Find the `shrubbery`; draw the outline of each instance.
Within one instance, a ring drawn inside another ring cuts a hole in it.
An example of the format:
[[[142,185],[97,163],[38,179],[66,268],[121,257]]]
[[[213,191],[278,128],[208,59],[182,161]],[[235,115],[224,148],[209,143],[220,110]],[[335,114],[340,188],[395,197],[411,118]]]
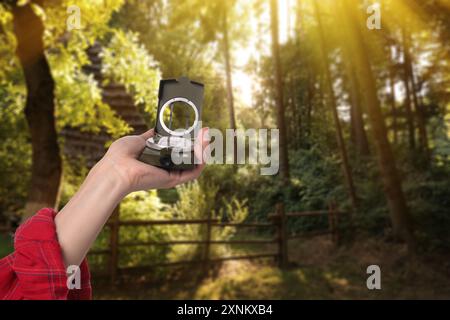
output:
[[[214,209],[215,198],[217,194],[217,187],[210,186],[204,190],[197,181],[177,188],[179,200],[172,205],[162,203],[158,197],[155,191],[141,191],[130,194],[122,201],[120,209],[120,220],[149,220],[206,219],[210,213],[211,218],[233,222],[241,222],[247,217],[248,211],[244,201],[240,201],[235,198],[227,200],[223,199],[223,208],[219,210]],[[121,267],[128,267],[140,265],[150,265],[162,262],[173,262],[183,260],[202,259],[204,246],[195,244],[171,245],[170,246],[162,245],[124,247],[120,248],[120,259],[119,263]],[[120,243],[141,242],[161,242],[178,240],[203,240],[206,234],[206,224],[188,224],[184,225],[125,226],[120,228]],[[235,233],[236,229],[232,227],[215,228],[212,231],[211,238],[215,240],[225,240],[231,238]],[[96,241],[94,248],[99,249],[108,248],[109,230],[106,228]],[[223,245],[213,245],[210,249],[210,256],[222,255],[227,253],[227,247]],[[92,257],[91,262],[99,267],[107,262],[104,258]]]
[[[315,147],[290,152],[291,185],[283,188],[276,177],[259,175],[257,167],[248,166],[240,167],[238,171],[226,180],[225,184],[220,184],[219,192],[224,195],[238,195],[248,200],[249,216],[248,220],[266,221],[268,214],[274,212],[276,202],[284,201],[286,211],[322,210],[327,209],[328,201],[335,200],[340,210],[347,211],[351,209],[347,189],[343,181],[339,160],[331,152]],[[404,149],[397,149],[396,156],[400,159],[397,164],[403,180],[403,187],[415,225],[415,229],[420,243],[425,246],[449,248],[450,244],[448,231],[450,227],[450,217],[448,213],[450,194],[449,170],[446,166],[434,164],[424,168],[424,162],[416,157],[411,157]],[[390,233],[390,223],[389,214],[376,162],[372,156],[361,159],[351,158],[356,190],[359,201],[359,209],[354,213],[352,224],[358,231],[376,235],[386,235]],[[288,220],[292,233],[327,227],[327,217],[307,217]],[[214,166],[214,172],[211,167],[206,178],[217,183],[231,172],[231,167],[225,168]],[[343,232],[348,231],[347,224],[343,223]]]

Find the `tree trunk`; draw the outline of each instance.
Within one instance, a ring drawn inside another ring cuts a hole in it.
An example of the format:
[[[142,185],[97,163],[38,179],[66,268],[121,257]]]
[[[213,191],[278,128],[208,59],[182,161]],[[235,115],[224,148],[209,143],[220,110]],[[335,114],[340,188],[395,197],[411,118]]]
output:
[[[271,25],[272,45],[272,53],[274,65],[275,77],[275,84],[276,104],[277,124],[279,131],[279,141],[280,175],[285,184],[288,184],[289,180],[289,170],[287,146],[286,128],[285,121],[284,107],[283,86],[281,65],[279,49],[279,37],[278,14],[278,5],[277,0],[270,0]]]
[[[232,82],[231,61],[230,56],[229,39],[228,32],[229,34],[228,25],[228,15],[226,9],[226,5],[223,14],[223,51],[225,63],[225,67],[227,90],[227,97],[229,116],[229,121],[230,129],[236,130],[236,125],[234,103],[234,99]],[[236,137],[233,136],[233,159],[237,164],[236,154],[237,156],[237,142]],[[237,167],[234,168],[237,169]]]
[[[299,114],[299,118],[298,122],[302,124],[302,127],[298,139],[300,139],[299,143],[299,147],[309,149],[310,145],[311,131],[312,122],[311,118],[313,101],[314,97],[314,82],[315,84],[314,74],[311,69],[311,64],[306,59],[302,60],[306,63],[307,85],[307,92],[305,104],[306,109],[303,113],[300,105],[299,107],[300,109]],[[301,48],[301,40],[305,41],[304,32],[304,18],[302,6],[302,0],[296,0],[295,17],[295,36],[296,46]],[[304,117],[303,121],[300,121],[303,119],[300,117]]]
[[[32,146],[32,158],[31,179],[25,211],[25,217],[30,216],[42,207],[56,207],[58,198],[62,169],[54,117],[54,83],[47,60],[44,53],[42,36],[44,28],[40,18],[36,16],[29,4],[24,6],[13,8],[14,22],[14,30],[17,40],[17,54],[21,63],[26,83],[27,93],[25,112],[26,119],[28,123]]]
[[[307,102],[306,109],[307,107],[306,114],[306,121],[305,138],[307,138],[308,145],[306,147],[309,149],[312,136],[311,131],[312,133],[312,110],[313,102],[315,95],[315,84],[314,86],[315,79],[308,78],[308,83]],[[311,72],[307,74],[311,75]]]
[[[294,80],[292,79],[289,84],[291,100],[292,118],[290,122],[292,135],[292,139],[291,142],[295,149],[299,149],[304,130],[304,123],[303,118],[301,112],[301,108],[299,104],[297,104],[296,95]]]
[[[354,144],[356,150],[359,155],[365,156],[369,155],[369,148],[366,131],[364,126],[364,122],[359,87],[354,70],[351,66],[346,63],[347,67],[348,74],[350,82],[351,112],[351,132],[352,140]],[[345,60],[349,61],[350,56],[348,54]]]
[[[362,27],[356,12],[354,12],[353,4],[348,2],[348,0],[342,0],[345,6],[344,10],[338,5],[344,23],[349,23],[351,32],[352,52],[355,52],[354,59],[354,64],[362,90],[365,94],[365,101],[374,139],[376,154],[383,182],[385,194],[387,198],[394,234],[401,237],[407,242],[410,252],[414,251],[415,247],[415,243],[410,216],[402,188],[400,178],[395,164],[395,160],[388,140],[386,128],[382,114],[379,100],[377,94],[376,86],[368,56],[368,50],[364,41],[363,36],[360,30]]]
[[[325,40],[322,19],[319,10],[317,0],[313,1],[316,20],[318,25],[322,60],[324,64],[325,78],[326,86],[332,113],[334,119],[336,130],[336,137],[341,156],[342,163],[342,167],[348,190],[353,210],[355,213],[357,208],[357,199],[352,175],[348,159],[345,142],[343,138],[341,126],[338,114],[336,99],[333,87],[333,82],[330,70],[330,67],[328,59],[328,52]]]
[[[344,63],[348,80],[349,80],[350,97],[351,135],[351,140],[356,151],[357,155],[367,156],[370,152],[367,136],[364,124],[362,105],[361,101],[360,90],[355,71],[351,63],[351,51],[343,36],[341,36]],[[348,30],[343,33],[348,35]]]
[[[396,104],[395,81],[394,69],[393,66],[389,66],[389,73],[390,95],[390,100],[391,110],[392,124],[393,136],[394,144],[398,143],[397,113]]]
[[[429,151],[427,130],[422,110],[418,101],[417,93],[417,89],[415,80],[410,48],[411,36],[407,31],[405,25],[402,29],[402,33],[404,52],[404,61],[405,81],[409,83],[411,87],[411,92],[412,100],[414,107],[414,112],[416,117],[419,135],[419,140],[420,146],[427,156]]]
[[[407,68],[406,59],[408,59],[407,47],[404,43],[403,50],[404,59],[403,68],[403,80],[405,88],[405,106],[407,126],[408,130],[409,144],[410,149],[414,149],[416,145],[414,117],[411,100],[411,91]],[[403,33],[404,35],[404,30]]]

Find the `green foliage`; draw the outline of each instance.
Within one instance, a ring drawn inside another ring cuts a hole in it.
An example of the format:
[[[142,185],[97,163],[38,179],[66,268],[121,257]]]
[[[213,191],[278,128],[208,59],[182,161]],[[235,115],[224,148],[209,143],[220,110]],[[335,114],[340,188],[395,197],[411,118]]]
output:
[[[130,32],[124,32],[120,30],[116,30],[108,44],[104,48],[101,56],[103,59],[102,71],[109,80],[124,84],[127,90],[133,94],[136,103],[145,105],[145,111],[154,118],[156,113],[157,97],[160,75],[155,62],[143,46],[139,43],[137,34]]]
[[[444,116],[434,116],[429,120],[430,124],[429,128],[431,128],[430,132],[433,137],[433,148],[434,146],[433,154],[436,158],[438,166],[448,166],[450,159],[450,126],[448,125],[450,122],[450,102],[446,107],[446,112]]]
[[[60,200],[59,207],[62,209],[65,205],[81,186],[88,173],[88,170],[82,158],[75,160],[69,160],[65,157],[63,157],[63,169],[64,175],[63,180],[61,184],[60,195]]]
[[[224,202],[224,207],[217,213],[213,208],[214,201],[218,187],[209,187],[203,190],[198,183],[194,182],[177,188],[179,199],[175,204],[169,205],[162,203],[157,195],[156,191],[141,191],[130,194],[122,201],[120,209],[120,219],[124,221],[129,220],[149,220],[206,219],[210,213],[211,217],[231,222],[241,222],[248,216],[248,210],[244,201],[240,201],[234,198]],[[122,267],[141,265],[149,265],[161,262],[169,262],[198,259],[202,257],[204,246],[195,245],[180,245],[166,246],[162,245],[144,246],[122,247],[119,262]],[[182,224],[178,225],[161,225],[132,227],[122,226],[120,230],[120,242],[124,244],[132,242],[156,242],[188,240],[198,241],[203,240],[206,234],[206,224]],[[213,228],[211,238],[215,240],[224,240],[229,239],[236,233],[236,228],[232,227]],[[96,241],[94,249],[107,249],[109,238],[109,229],[104,229]],[[211,256],[222,255],[228,251],[228,246],[211,246]],[[94,256],[89,260],[98,269],[105,265],[107,261],[101,257]]]
[[[165,210],[165,205],[162,204],[156,194],[156,191],[140,191],[128,195],[122,202],[120,208],[120,219],[126,221],[136,219],[151,220],[170,219],[170,213]],[[125,247],[121,249],[120,264],[122,266],[147,265],[165,261],[170,248],[166,246],[143,246],[141,247]],[[120,230],[119,238],[121,243],[139,242],[166,241],[170,238],[170,232],[163,226],[150,226],[129,227],[123,226]]]
[[[27,126],[23,112],[25,103],[25,89],[22,80],[22,73],[15,56],[15,38],[11,30],[12,17],[2,4],[0,6],[0,55],[3,59],[0,59],[0,182],[0,211],[8,215],[14,215],[19,214],[26,196],[30,174],[31,156],[31,149],[28,143],[29,136],[27,130]],[[1,26],[5,26],[2,30]]]
[[[218,198],[225,204],[219,211],[214,208],[217,197],[218,186],[209,185],[202,187],[197,182],[186,185],[178,187],[179,201],[170,208],[173,218],[186,219],[205,219],[209,216],[214,219],[214,218],[231,222],[238,222],[244,220],[248,214],[248,210],[245,205],[245,201],[240,201],[234,197],[228,200]],[[203,239],[206,232],[206,225],[194,225],[191,224],[182,226],[172,226],[168,228],[171,238],[177,240],[196,240]],[[202,247],[191,245],[180,245],[173,248],[171,254],[172,258],[191,256],[200,257],[202,253]],[[229,239],[234,235],[236,231],[234,227],[225,227],[223,228],[213,228],[211,238],[215,240],[224,240]],[[227,251],[227,247],[216,245],[211,247],[212,255],[219,254]]]
[[[213,206],[216,190],[216,188],[207,188],[203,191],[198,183],[192,183],[177,188],[179,199],[170,209],[173,218],[180,219],[203,219],[207,218],[209,214],[213,214]],[[206,232],[205,226],[198,224],[187,224],[189,225],[172,226],[168,227],[171,238],[175,240],[199,240],[203,239]],[[185,260],[190,258],[188,257],[201,258],[202,254],[202,246],[196,245],[178,245],[173,247],[170,257],[172,259],[178,259]]]
[[[45,27],[44,40],[47,50],[47,55],[55,83],[55,96],[57,124],[58,130],[68,125],[77,127],[85,131],[98,132],[104,128],[114,139],[129,132],[130,128],[124,121],[117,117],[114,111],[102,101],[101,86],[93,78],[85,73],[82,68],[90,62],[85,50],[95,42],[104,42],[104,71],[107,77],[106,81],[117,81],[123,84],[134,96],[137,103],[145,105],[150,114],[154,113],[154,107],[156,99],[156,91],[159,74],[155,63],[142,46],[138,44],[136,35],[111,28],[108,23],[113,13],[117,11],[124,2],[120,0],[111,0],[104,4],[88,1],[77,1],[76,4],[80,9],[81,30],[74,30],[67,32],[66,19],[69,14],[67,10],[68,6],[74,4],[70,1],[64,1],[47,3],[42,8],[34,4],[34,9],[44,22]],[[2,84],[2,89],[9,87],[12,92],[12,80],[16,79],[23,86],[21,76],[17,79],[12,76],[20,68],[14,55],[15,39],[12,31],[11,14],[1,5],[0,10],[0,20],[2,28],[0,48],[2,55],[6,57],[0,65],[0,80]],[[23,92],[15,91],[10,96],[23,101]]]
[[[249,200],[250,220],[267,220],[268,214],[273,213],[277,202],[284,201],[286,211],[319,210],[327,209],[328,200],[335,199],[345,202],[346,194],[341,181],[339,167],[336,161],[333,157],[327,157],[317,149],[313,149],[309,150],[300,150],[290,154],[291,175],[292,175],[290,187],[282,187],[277,179],[273,177],[258,176],[256,168],[243,170],[239,170],[239,191],[233,191],[239,194],[244,194]],[[326,227],[326,218],[321,217],[319,218],[310,217],[302,219],[290,219],[289,226],[292,232],[297,232]]]
[[[120,9],[125,1],[121,0],[93,1],[85,0],[78,0],[75,2],[68,0],[63,0],[52,2],[45,2],[43,7],[40,11],[40,15],[44,22],[45,26],[45,32],[44,39],[47,47],[54,47],[57,43],[61,42],[61,35],[67,35],[67,19],[69,16],[68,7],[75,4],[80,10],[80,14],[81,30],[72,30],[68,36],[77,38],[73,43],[74,45],[70,45],[71,49],[81,54],[91,44],[100,39],[110,31],[109,22],[113,13]]]
[[[67,125],[80,128],[85,131],[98,132],[104,128],[114,139],[131,131],[129,126],[122,120],[116,116],[114,111],[102,101],[101,89],[98,83],[90,76],[83,72],[82,67],[90,63],[86,50],[97,41],[101,41],[111,33],[111,29],[108,24],[112,14],[123,5],[123,0],[110,0],[107,5],[90,1],[77,1],[76,5],[80,8],[82,30],[73,30],[67,34],[66,18],[61,20],[61,16],[68,17],[67,8],[73,2],[67,1],[46,4],[40,11],[40,15],[43,20],[45,27],[44,41],[48,49],[47,54],[56,86],[55,91],[57,127],[62,128]],[[65,35],[62,42],[61,35]]]
[[[210,5],[196,1],[170,1],[153,0],[149,1],[128,1],[113,18],[112,25],[116,28],[138,33],[140,41],[157,62],[163,78],[177,78],[183,75],[205,84],[204,108],[202,114],[203,125],[216,128],[225,128],[227,124],[226,101],[226,96],[223,77],[213,62],[218,52],[214,43],[205,44],[203,37],[205,31],[200,21],[200,16],[196,15],[201,8]],[[151,117],[153,111],[152,106],[148,106]]]
[[[88,131],[98,133],[101,129],[105,129],[111,136],[116,138],[125,134],[131,130],[129,126],[122,120],[116,116],[115,112],[106,104],[102,100],[101,90],[91,75],[87,75],[79,71],[68,72],[65,70],[60,70],[55,67],[53,73],[56,83],[56,87],[55,91],[57,107],[56,111],[57,123],[59,130],[67,125],[79,128],[83,131]],[[61,59],[59,57],[54,59]]]
[[[405,192],[409,201],[410,208],[413,215],[418,236],[425,248],[432,249],[438,248],[447,250],[450,249],[450,235],[448,231],[450,227],[450,216],[448,210],[450,206],[450,192],[449,167],[436,167],[424,172],[416,171],[412,174],[408,175],[404,185]]]
[[[9,108],[0,109],[0,121],[2,125],[0,127],[0,182],[0,212],[19,214],[22,205],[26,197],[30,175],[31,157],[31,149],[28,140],[27,128],[23,113],[16,113],[21,108],[14,109],[14,104]],[[0,98],[1,100],[4,92],[0,88]]]

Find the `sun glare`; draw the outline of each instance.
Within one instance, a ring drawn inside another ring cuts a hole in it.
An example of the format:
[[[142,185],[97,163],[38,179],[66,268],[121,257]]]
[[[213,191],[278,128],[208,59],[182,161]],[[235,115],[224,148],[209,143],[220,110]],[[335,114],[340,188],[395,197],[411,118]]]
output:
[[[233,74],[233,89],[238,103],[237,107],[251,107],[253,92],[258,84],[249,72],[244,69],[251,59],[259,59],[262,54],[268,54],[270,49],[269,44],[271,40],[270,32],[264,32],[257,38],[258,28],[262,27],[270,31],[270,16],[267,5],[266,11],[259,17],[259,21],[256,17],[250,17],[250,28],[252,35],[248,43],[243,44],[236,48],[234,53]],[[278,0],[279,12],[279,39],[281,44],[286,43],[293,34],[295,19],[293,7],[295,1],[291,0]],[[268,45],[260,51],[261,42]]]

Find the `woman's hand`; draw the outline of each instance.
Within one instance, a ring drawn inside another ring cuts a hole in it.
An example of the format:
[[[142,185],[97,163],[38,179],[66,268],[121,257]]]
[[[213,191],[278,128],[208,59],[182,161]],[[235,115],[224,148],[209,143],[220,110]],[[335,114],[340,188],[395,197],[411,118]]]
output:
[[[114,209],[127,194],[133,191],[150,189],[169,188],[196,178],[200,175],[205,165],[203,150],[207,147],[209,139],[207,129],[202,129],[197,139],[194,151],[196,157],[202,161],[194,170],[179,172],[169,172],[141,162],[136,159],[145,147],[146,140],[153,135],[153,129],[139,136],[127,136],[119,139],[113,143],[106,154],[92,169],[78,191],[57,215],[55,221],[58,238],[66,265],[79,265]]]
[[[126,136],[115,141],[111,146],[99,165],[107,162],[107,166],[113,165],[111,174],[117,174],[124,188],[124,193],[127,193],[140,190],[153,189],[171,188],[177,185],[197,178],[201,173],[205,165],[205,160],[203,156],[203,152],[209,143],[208,128],[202,128],[199,133],[194,150],[195,155],[201,162],[195,169],[188,171],[168,171],[142,162],[137,159],[141,153],[145,146],[146,140],[154,135],[154,129],[150,130],[140,135]]]

